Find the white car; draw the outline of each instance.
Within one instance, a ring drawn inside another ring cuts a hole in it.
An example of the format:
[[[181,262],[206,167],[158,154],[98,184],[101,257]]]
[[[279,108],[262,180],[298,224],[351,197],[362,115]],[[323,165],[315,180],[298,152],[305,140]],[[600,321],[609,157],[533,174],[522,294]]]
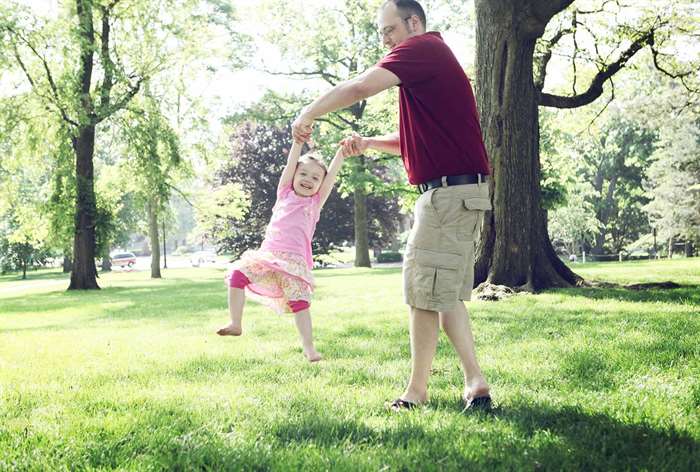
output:
[[[216,262],[216,254],[211,251],[199,251],[194,253],[190,257],[190,262],[193,267],[198,267],[203,264],[212,263],[212,264]]]
[[[111,257],[112,266],[120,267],[125,268],[132,269],[136,262],[136,257],[133,253],[127,252],[121,253],[114,253]]]

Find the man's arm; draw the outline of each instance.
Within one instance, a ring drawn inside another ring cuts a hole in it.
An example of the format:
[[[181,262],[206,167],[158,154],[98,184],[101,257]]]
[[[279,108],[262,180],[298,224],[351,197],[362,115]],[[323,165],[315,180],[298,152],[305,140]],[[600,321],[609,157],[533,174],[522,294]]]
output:
[[[371,149],[391,154],[399,155],[401,154],[400,143],[400,136],[398,131],[393,133],[382,136],[366,138],[360,138],[367,142],[367,147]]]
[[[363,137],[355,133],[348,137],[341,140],[340,145],[343,146],[344,153],[348,156],[361,155],[367,148],[391,154],[401,155],[400,144],[400,136],[398,131],[393,133],[382,136],[367,138],[369,137]]]
[[[339,84],[315,100],[311,104],[304,108],[292,125],[292,132],[295,140],[306,141],[310,138],[313,121],[317,118],[333,111],[347,107],[357,102],[374,95],[393,86],[401,84],[399,78],[393,73],[386,69],[374,66],[357,77]]]

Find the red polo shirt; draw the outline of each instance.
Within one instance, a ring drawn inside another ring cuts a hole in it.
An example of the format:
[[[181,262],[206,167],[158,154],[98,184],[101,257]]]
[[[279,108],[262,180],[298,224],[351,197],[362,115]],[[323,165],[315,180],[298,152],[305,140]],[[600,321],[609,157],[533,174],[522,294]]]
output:
[[[400,80],[400,144],[402,157],[411,184],[419,184],[446,175],[490,173],[488,160],[482,136],[474,95],[469,81],[461,66],[438,32],[430,32],[409,38],[398,45],[376,65],[395,73]]]

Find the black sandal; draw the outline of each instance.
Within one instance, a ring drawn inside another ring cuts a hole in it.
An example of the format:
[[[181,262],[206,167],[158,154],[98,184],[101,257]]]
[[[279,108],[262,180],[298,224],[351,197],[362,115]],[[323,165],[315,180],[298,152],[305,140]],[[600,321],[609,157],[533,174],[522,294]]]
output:
[[[488,395],[484,395],[482,396],[476,397],[466,401],[464,411],[475,411],[492,412],[492,398]]]
[[[420,405],[400,398],[397,398],[387,406],[393,411],[398,412],[404,410],[411,410],[416,408]]]

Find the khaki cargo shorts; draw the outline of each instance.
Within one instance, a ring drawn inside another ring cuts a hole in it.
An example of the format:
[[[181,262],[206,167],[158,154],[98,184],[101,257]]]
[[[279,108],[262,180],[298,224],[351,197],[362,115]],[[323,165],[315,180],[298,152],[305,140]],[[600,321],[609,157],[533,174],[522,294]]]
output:
[[[488,182],[470,184],[441,187],[429,190],[420,196],[415,205],[414,216],[415,220],[408,238],[403,265],[404,299],[409,306],[432,311],[444,312],[453,310],[457,300],[470,300],[474,279],[475,247],[479,236],[484,213],[491,208]]]

